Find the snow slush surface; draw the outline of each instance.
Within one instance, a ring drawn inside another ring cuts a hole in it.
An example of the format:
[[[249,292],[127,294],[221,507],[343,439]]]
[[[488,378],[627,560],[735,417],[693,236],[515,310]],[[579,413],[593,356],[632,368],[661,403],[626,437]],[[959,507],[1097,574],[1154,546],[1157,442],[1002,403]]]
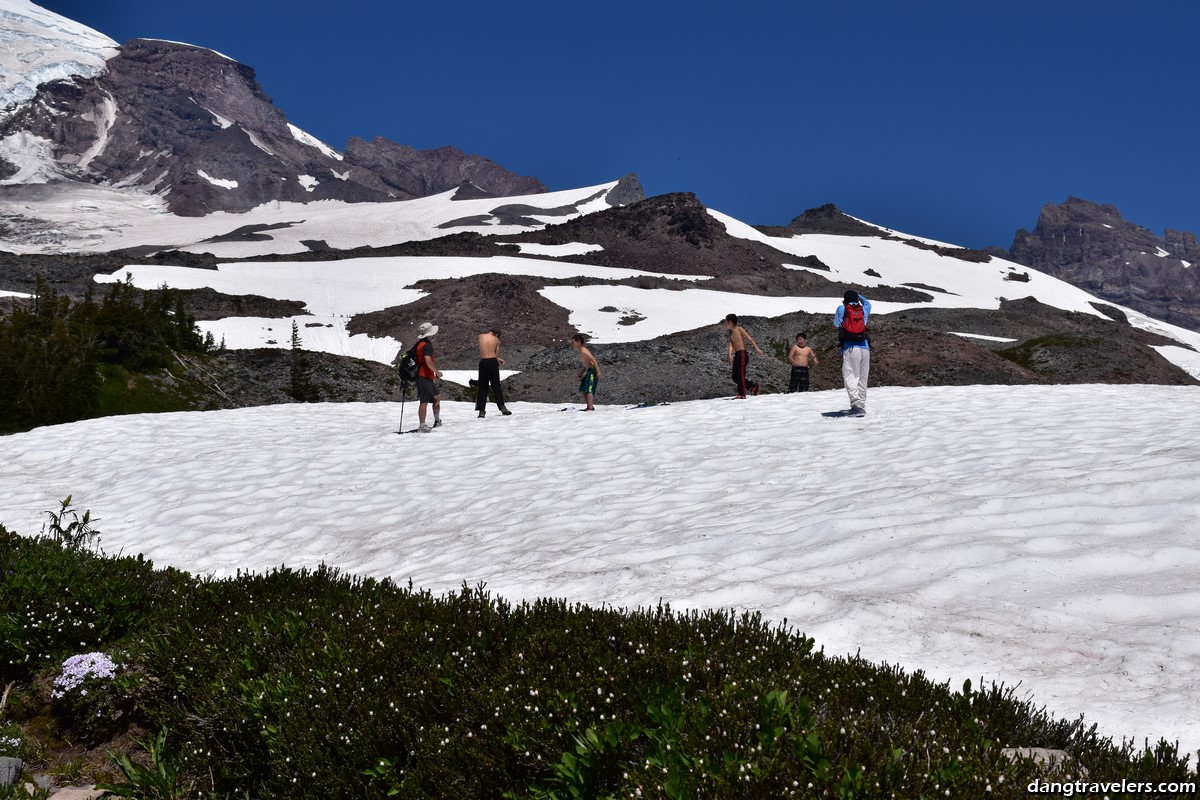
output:
[[[635,410],[602,406],[593,414],[561,413],[558,405],[513,404],[514,416],[477,420],[471,404],[444,403],[444,427],[428,435],[395,436],[401,410],[398,404],[298,405],[91,420],[0,438],[0,523],[26,534],[39,531],[45,514],[67,495],[96,516],[107,552],[143,553],[158,563],[215,575],[326,563],[363,575],[389,576],[440,592],[481,581],[510,599],[550,596],[627,608],[667,601],[674,607],[753,609],[805,631],[830,653],[856,653],[960,684],[966,678],[1015,684],[1060,717],[1083,713],[1107,735],[1178,739],[1188,752],[1200,747],[1200,548],[1200,426],[1177,424],[1200,417],[1200,390],[1194,387],[1095,386],[874,388],[866,419],[825,419],[819,413],[846,406],[841,391],[690,402]],[[430,499],[413,520],[400,503],[414,492]],[[408,403],[403,425],[416,426],[416,406]]]

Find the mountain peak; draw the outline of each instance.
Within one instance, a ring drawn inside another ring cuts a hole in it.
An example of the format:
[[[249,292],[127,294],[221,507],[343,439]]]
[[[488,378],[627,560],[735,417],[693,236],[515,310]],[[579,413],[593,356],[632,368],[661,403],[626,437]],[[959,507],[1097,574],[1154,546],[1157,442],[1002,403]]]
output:
[[[1200,262],[1200,247],[1194,235],[1173,231],[1160,238],[1146,228],[1124,219],[1117,207],[1071,196],[1062,204],[1048,203],[1042,208],[1034,231],[1019,230],[1006,257],[1070,282],[1109,302],[1127,306],[1180,326],[1200,330],[1200,310],[1196,309],[1194,297],[1200,296],[1200,273],[1194,265]]]
[[[24,0],[0,0],[0,26],[3,30],[3,46],[0,50],[0,122],[18,106],[33,98],[40,84],[50,81],[94,77],[104,71],[106,61],[117,54],[117,43],[102,33]]]
[[[171,213],[197,217],[216,211],[242,212],[272,201],[342,200],[348,202],[403,200],[451,191],[467,182],[491,196],[530,195],[548,190],[537,178],[516,175],[488,159],[448,146],[425,152],[378,137],[372,142],[352,138],[344,156],[289,122],[260,86],[253,68],[216,51],[198,45],[154,38],[134,38],[118,48],[111,39],[23,0],[0,0],[0,17],[6,37],[0,65],[0,184],[9,185],[66,181],[134,188],[163,197]]]

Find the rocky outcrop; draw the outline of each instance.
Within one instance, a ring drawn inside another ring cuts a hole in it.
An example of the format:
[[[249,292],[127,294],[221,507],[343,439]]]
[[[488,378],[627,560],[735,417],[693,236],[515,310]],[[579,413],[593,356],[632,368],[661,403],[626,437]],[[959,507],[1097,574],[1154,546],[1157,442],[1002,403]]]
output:
[[[500,242],[524,242],[546,244],[586,243],[599,245],[604,249],[562,259],[601,266],[623,267],[670,274],[715,276],[703,283],[703,288],[746,293],[768,293],[799,296],[840,296],[846,288],[862,288],[840,285],[807,270],[789,269],[782,264],[798,260],[764,244],[733,236],[691,192],[655,196],[629,205],[596,212],[536,231],[494,238]],[[873,291],[872,298],[902,302],[917,302],[930,299],[928,295],[911,289],[889,288]]]
[[[783,272],[781,252],[755,242],[730,236],[722,223],[712,216],[693,193],[678,193],[652,197],[630,205],[593,213],[537,231],[500,237],[496,240],[554,245],[576,242],[600,245],[602,250],[564,259],[576,262],[607,266],[629,267],[664,273],[720,276],[734,274]],[[818,283],[828,283],[813,276]]]
[[[809,209],[797,216],[786,226],[755,226],[761,231],[769,235],[786,237],[808,233],[850,236],[863,236],[882,237],[886,235],[886,231],[845,214],[833,204],[826,204],[817,208]]]
[[[555,342],[563,346],[577,330],[569,323],[569,312],[538,294],[546,281],[525,276],[485,274],[456,279],[419,282],[416,287],[428,293],[415,302],[404,306],[358,315],[350,320],[347,329],[351,335],[363,333],[375,336],[390,336],[408,346],[416,341],[419,324],[429,321],[438,324],[441,330],[434,340],[439,366],[449,368],[473,368],[478,362],[478,335],[494,327],[501,327],[505,358],[512,368],[523,362],[522,353],[538,351]]]
[[[1200,244],[1192,233],[1169,230],[1161,238],[1142,227],[1124,220],[1117,208],[1071,197],[1064,204],[1044,206],[1033,231],[1019,230],[1006,257],[1057,277],[1111,302],[1133,308],[1156,318],[1194,330],[1200,330]]]
[[[370,142],[353,136],[347,145],[345,158],[350,180],[388,198],[409,199],[441,193],[467,184],[475,190],[462,192],[461,197],[528,195],[546,192],[546,187],[535,178],[516,175],[480,155],[469,155],[454,147],[445,147],[423,151],[379,137]]]

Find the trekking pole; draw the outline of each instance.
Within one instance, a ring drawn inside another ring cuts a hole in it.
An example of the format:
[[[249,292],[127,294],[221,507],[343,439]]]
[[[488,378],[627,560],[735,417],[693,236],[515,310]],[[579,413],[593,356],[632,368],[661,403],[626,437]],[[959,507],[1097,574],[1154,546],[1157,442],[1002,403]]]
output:
[[[397,433],[402,434],[404,433],[403,424],[404,408],[407,390],[407,382],[401,380],[401,390],[402,406],[400,420],[400,426]]]

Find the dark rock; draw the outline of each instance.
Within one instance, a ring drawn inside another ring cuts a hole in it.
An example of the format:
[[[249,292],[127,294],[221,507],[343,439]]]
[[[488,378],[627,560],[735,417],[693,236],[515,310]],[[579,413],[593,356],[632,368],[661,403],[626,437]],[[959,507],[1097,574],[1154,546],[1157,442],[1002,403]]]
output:
[[[1200,245],[1193,234],[1169,230],[1160,238],[1147,229],[1124,220],[1117,208],[1071,197],[1062,205],[1046,204],[1033,231],[1018,230],[1006,258],[1050,274],[1111,302],[1136,309],[1148,315],[1193,330],[1200,330]]]
[[[989,263],[992,257],[989,251],[940,245],[915,239],[902,237],[894,235],[887,235],[882,238],[896,241],[900,241],[909,246],[919,249],[934,252],[943,257],[951,257],[972,263]]]
[[[273,237],[266,235],[264,231],[287,229],[298,223],[288,222],[271,224],[258,224],[242,226],[226,233],[204,240],[207,243],[232,242],[272,241]]]
[[[417,287],[429,293],[416,302],[405,306],[354,316],[346,328],[352,334],[365,333],[375,336],[391,336],[406,344],[415,343],[419,324],[429,321],[440,326],[440,330],[434,341],[438,364],[442,368],[474,368],[478,363],[478,335],[494,327],[503,330],[503,354],[510,368],[520,368],[524,358],[513,348],[524,346],[531,352],[556,343],[565,344],[576,331],[569,323],[567,310],[550,302],[537,292],[546,281],[523,276],[484,274],[459,279],[418,282]]]
[[[252,294],[244,295],[234,295],[224,294],[209,288],[182,291],[186,310],[198,320],[215,320],[237,316],[280,318],[304,315],[308,314],[303,301],[281,300]]]
[[[19,780],[23,766],[23,762],[21,759],[12,757],[0,757],[0,787],[15,786]]]
[[[755,226],[761,231],[769,235],[786,237],[808,233],[813,234],[830,234],[834,235],[884,237],[887,232],[879,228],[862,222],[843,213],[833,204],[827,204],[817,208],[809,209],[793,219],[787,226]]]
[[[458,189],[451,199],[453,201],[494,198],[496,195],[483,189],[471,182],[467,181],[460,185]]]
[[[462,191],[463,184],[469,183],[489,196],[507,196],[543,193],[547,188],[535,178],[515,175],[486,158],[476,155],[469,155],[451,146],[423,151],[379,137],[370,142],[353,136],[348,143],[345,154],[345,164],[350,170],[350,181],[361,185],[386,199],[409,199],[441,193],[457,188]]]
[[[622,206],[631,204],[645,199],[646,195],[638,177],[635,173],[630,173],[619,180],[616,186],[606,196],[606,202],[612,206]]]

